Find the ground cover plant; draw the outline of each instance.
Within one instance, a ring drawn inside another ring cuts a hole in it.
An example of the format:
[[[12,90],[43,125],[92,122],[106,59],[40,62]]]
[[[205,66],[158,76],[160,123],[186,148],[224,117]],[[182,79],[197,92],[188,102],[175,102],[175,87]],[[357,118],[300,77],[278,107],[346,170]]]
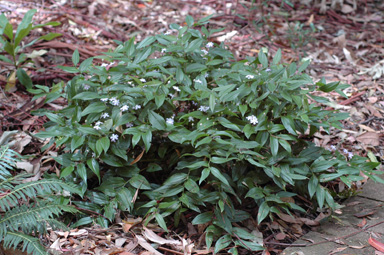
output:
[[[260,50],[257,58],[249,57],[241,61],[235,61],[231,52],[224,44],[218,45],[209,41],[209,36],[216,31],[208,31],[205,27],[208,18],[196,22],[189,16],[184,27],[172,23],[170,32],[149,37],[135,44],[135,39],[120,43],[116,49],[102,56],[106,64],[100,66],[92,64],[92,57],[79,64],[78,51],[72,55],[74,67],[62,68],[78,75],[66,84],[64,97],[69,101],[65,109],[47,114],[50,120],[38,137],[51,139],[62,152],[55,160],[62,165],[61,178],[78,183],[86,200],[73,202],[79,207],[101,213],[105,217],[79,219],[78,225],[94,222],[106,227],[121,212],[144,217],[145,224],[155,219],[165,231],[171,222],[177,226],[186,211],[195,211],[194,224],[206,224],[205,242],[209,248],[215,240],[215,253],[225,248],[236,255],[239,246],[256,251],[264,248],[241,222],[255,215],[258,223],[281,212],[305,211],[290,199],[299,194],[313,200],[317,208],[338,208],[327,183],[338,178],[349,187],[362,178],[361,172],[375,180],[381,181],[374,173],[378,164],[356,155],[344,154],[334,147],[329,150],[316,146],[310,141],[313,134],[320,129],[329,132],[331,127],[340,128],[340,121],[349,115],[321,109],[315,102],[325,103],[328,99],[312,95],[312,91],[337,92],[343,96],[347,85],[336,82],[327,83],[323,80],[316,83],[303,72],[310,62],[280,64],[281,50],[270,60],[265,49]],[[257,207],[257,216],[253,213]]]

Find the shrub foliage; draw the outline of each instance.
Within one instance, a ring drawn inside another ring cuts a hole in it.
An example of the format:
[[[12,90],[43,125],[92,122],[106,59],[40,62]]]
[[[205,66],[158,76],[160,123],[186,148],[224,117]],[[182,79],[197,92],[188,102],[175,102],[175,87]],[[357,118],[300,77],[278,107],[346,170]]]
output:
[[[348,158],[338,151],[330,151],[314,145],[310,137],[319,130],[329,132],[332,127],[340,128],[340,120],[347,118],[347,114],[322,109],[318,103],[328,103],[327,98],[311,95],[313,91],[335,92],[345,96],[342,90],[348,86],[337,82],[327,83],[323,80],[315,83],[304,71],[310,62],[282,64],[280,50],[269,60],[266,50],[262,48],[257,57],[249,57],[238,62],[223,43],[219,45],[208,40],[211,35],[219,30],[208,31],[205,26],[208,17],[196,22],[189,16],[184,27],[173,23],[169,32],[148,37],[135,45],[135,38],[120,43],[117,48],[101,57],[107,64],[97,65],[92,57],[79,64],[79,55],[76,50],[72,56],[74,67],[61,67],[66,71],[77,74],[65,87],[64,95],[69,105],[60,111],[45,114],[51,120],[46,125],[46,130],[36,135],[41,138],[50,138],[62,152],[55,160],[62,165],[61,177],[76,182],[88,200],[76,202],[78,206],[101,213],[112,221],[117,213],[124,211],[133,215],[144,216],[146,223],[154,219],[167,231],[166,221],[172,221],[175,226],[186,211],[196,212],[192,224],[206,224],[206,243],[209,248],[216,241],[215,252],[232,245],[230,252],[236,253],[236,247],[241,246],[255,251],[263,248],[241,223],[251,216],[252,209],[257,208],[257,223],[282,211],[304,210],[291,199],[299,194],[313,200],[319,208],[337,206],[327,186],[328,182],[338,178],[348,186],[361,179],[360,172],[379,180],[374,174],[377,164],[357,155]],[[96,221],[104,227],[109,223],[100,216]],[[89,216],[79,224],[91,223]]]

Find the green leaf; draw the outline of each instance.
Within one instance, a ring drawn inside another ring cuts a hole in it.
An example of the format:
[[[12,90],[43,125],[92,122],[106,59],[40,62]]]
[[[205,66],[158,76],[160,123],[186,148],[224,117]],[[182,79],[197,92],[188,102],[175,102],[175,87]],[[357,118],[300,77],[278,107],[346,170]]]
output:
[[[73,51],[72,59],[72,63],[75,65],[73,66],[77,66],[77,65],[79,62],[80,58],[79,54],[78,49],[75,49],[74,53]]]
[[[315,175],[311,175],[313,176],[309,179],[308,186],[308,190],[310,197],[311,199],[315,193],[318,186],[318,179]]]
[[[311,61],[307,60],[303,62],[298,69],[298,73],[301,73],[303,71],[309,66],[310,62]]]
[[[71,174],[74,170],[74,166],[69,166],[65,168],[61,171],[60,176],[60,178],[64,178]]]
[[[193,26],[194,22],[194,20],[192,16],[188,15],[186,18],[186,22],[189,27]]]
[[[216,243],[215,246],[214,254],[217,254],[220,250],[224,249],[230,245],[232,241],[232,240],[231,236],[227,234],[219,238]]]
[[[267,57],[263,51],[264,50],[260,50],[258,56],[259,61],[265,69],[266,68],[268,67],[268,61]]]
[[[80,64],[79,69],[80,72],[84,72],[88,70],[88,68],[92,65],[93,59],[93,57],[89,58],[85,60]]]
[[[90,168],[93,173],[95,173],[99,180],[100,183],[100,171],[98,161],[97,163],[96,159],[92,158],[90,159],[88,159],[87,162],[88,167]]]
[[[164,118],[155,112],[151,110],[148,113],[148,117],[151,124],[153,128],[154,128],[158,130],[165,130],[166,128],[166,124]]]
[[[280,61],[282,56],[280,47],[276,53],[273,58],[272,65],[277,65]]]
[[[9,39],[11,42],[13,39],[13,28],[11,24],[7,22],[4,28],[4,32],[3,32]]]
[[[149,57],[152,52],[152,48],[150,47],[149,47],[144,51],[142,51],[138,54],[136,56],[133,62],[136,64],[137,64],[145,60]]]
[[[189,191],[192,193],[198,193],[200,189],[199,188],[199,187],[195,181],[190,178],[188,178],[188,180],[184,183],[184,187]]]
[[[213,213],[211,212],[205,212],[203,213],[202,213],[198,215],[192,220],[192,224],[194,225],[203,224],[207,223],[213,220]]]
[[[28,11],[27,12],[24,16],[20,24],[18,25],[15,36],[15,42],[18,41],[20,42],[24,36],[27,36],[21,31],[27,29],[29,26],[31,31],[32,27],[32,18],[34,14],[35,14],[37,10],[36,9],[32,9]]]
[[[103,151],[103,149],[106,154],[110,146],[110,141],[108,137],[103,137],[99,139],[98,139],[96,143],[96,152],[97,152],[99,156]]]
[[[214,167],[210,167],[210,172],[218,179],[223,183],[229,186],[230,186],[227,179],[224,177],[218,169]]]
[[[200,72],[206,69],[206,66],[202,64],[198,63],[193,63],[188,65],[187,65],[186,69],[186,73]]]
[[[319,159],[312,163],[310,167],[313,172],[321,172],[327,170],[331,167],[337,163],[334,160],[328,161],[322,158],[319,158]]]
[[[205,168],[202,172],[199,182],[199,186],[210,174],[210,168]]]
[[[49,33],[47,34],[42,36],[37,39],[40,40],[44,40],[49,41],[60,36],[62,36],[62,34],[60,33]]]
[[[318,185],[316,191],[316,196],[318,204],[320,209],[323,208],[325,199],[325,189],[320,185]]]
[[[204,40],[200,38],[196,39],[190,42],[188,46],[185,49],[185,51],[186,53],[195,51],[195,50],[200,48]]]
[[[75,95],[72,99],[89,100],[97,99],[101,98],[98,93],[94,92],[82,92],[80,93]]]
[[[22,85],[28,89],[32,89],[33,85],[32,81],[28,74],[27,74],[23,68],[18,68],[16,73],[19,81]]]
[[[162,215],[158,213],[156,213],[155,216],[155,218],[161,228],[163,228],[167,233],[168,231],[166,224]]]
[[[264,201],[260,206],[258,210],[257,219],[259,225],[268,215],[270,211],[270,207],[268,205],[266,201]]]
[[[212,113],[214,112],[214,108],[216,103],[216,99],[214,93],[211,93],[210,95],[209,102],[209,106]]]
[[[271,135],[270,138],[270,142],[271,152],[273,156],[276,156],[278,152],[279,146],[279,142],[277,138]]]
[[[294,135],[296,135],[297,134],[295,130],[295,127],[294,122],[291,116],[281,116],[281,119],[284,126],[288,132]]]
[[[146,152],[148,152],[151,146],[152,136],[152,132],[149,130],[145,131],[147,132],[141,134],[142,139],[144,143],[146,150]]]
[[[77,168],[77,173],[82,179],[86,184],[87,182],[87,173],[85,165],[83,163],[79,163],[81,164],[78,164],[76,170]]]
[[[85,138],[85,136],[75,136],[72,138],[71,145],[71,150],[72,152],[79,147],[84,144]]]
[[[156,38],[154,36],[151,36],[147,37],[138,44],[136,48],[138,49],[143,48],[151,44],[156,41]]]
[[[102,113],[106,108],[106,107],[105,103],[101,102],[94,102],[89,105],[81,112],[81,116],[85,116],[91,113]]]
[[[287,152],[291,153],[291,147],[290,143],[285,140],[284,140],[280,138],[278,140],[280,144]]]

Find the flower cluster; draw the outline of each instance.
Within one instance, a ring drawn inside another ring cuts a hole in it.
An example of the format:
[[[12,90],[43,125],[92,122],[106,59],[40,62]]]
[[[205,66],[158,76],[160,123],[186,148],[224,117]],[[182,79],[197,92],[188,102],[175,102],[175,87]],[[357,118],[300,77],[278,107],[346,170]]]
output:
[[[103,123],[101,121],[97,121],[94,126],[94,129],[99,130],[102,128],[99,126]]]
[[[252,124],[255,125],[258,123],[258,120],[256,116],[252,115],[245,118]]]
[[[202,112],[207,112],[209,109],[209,107],[207,106],[201,106],[197,109]]]
[[[111,141],[114,142],[118,141],[119,136],[116,134],[112,134],[110,138]]]

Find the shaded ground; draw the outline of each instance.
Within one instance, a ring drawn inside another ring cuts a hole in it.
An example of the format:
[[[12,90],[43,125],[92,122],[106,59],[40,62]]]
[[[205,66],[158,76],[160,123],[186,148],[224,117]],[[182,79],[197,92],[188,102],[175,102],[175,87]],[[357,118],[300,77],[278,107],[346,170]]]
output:
[[[154,33],[166,33],[170,23],[182,24],[188,14],[196,19],[213,14],[210,24],[211,28],[225,28],[223,32],[216,33],[211,40],[215,42],[225,42],[239,60],[248,55],[256,56],[262,47],[267,47],[271,56],[280,48],[282,49],[284,62],[296,61],[305,56],[313,60],[307,72],[316,80],[324,77],[329,81],[339,81],[352,85],[344,91],[350,97],[346,99],[334,93],[330,96],[331,104],[324,106],[351,113],[351,117],[345,122],[343,130],[334,130],[331,134],[321,133],[316,134],[315,142],[319,145],[329,148],[333,145],[347,154],[352,153],[364,156],[375,156],[380,161],[384,161],[384,49],[384,2],[372,0],[358,1],[358,8],[353,10],[351,1],[346,1],[342,9],[328,9],[324,15],[319,13],[319,6],[309,2],[308,6],[292,0],[293,7],[279,1],[269,1],[267,5],[260,1],[216,1],[212,0],[190,1],[125,1],[121,0],[37,1],[0,1],[0,11],[5,12],[11,23],[18,24],[27,10],[34,8],[38,10],[34,19],[36,24],[59,20],[63,25],[32,32],[31,39],[48,32],[60,32],[63,36],[48,42],[40,42],[27,49],[29,53],[40,51],[40,55],[26,68],[34,83],[49,86],[63,80],[70,80],[71,76],[57,68],[58,65],[71,66],[71,57],[74,50],[78,49],[82,60],[100,54],[116,47],[114,40],[125,41],[136,35],[137,42]],[[56,152],[52,150],[45,154],[40,153],[42,145],[39,141],[30,138],[28,132],[36,132],[42,128],[45,118],[34,115],[30,112],[45,108],[60,109],[66,102],[56,100],[46,105],[42,99],[32,101],[32,97],[22,86],[18,85],[13,90],[0,92],[0,119],[1,131],[23,130],[27,133],[18,132],[16,143],[21,153],[35,156],[30,165],[21,167],[35,174],[37,178],[45,171],[58,171],[51,157]],[[128,239],[125,234],[135,224],[134,220],[129,220],[108,230],[86,229],[87,232],[76,230],[72,233],[52,233],[46,240],[48,247],[54,240],[61,240],[64,249],[76,247],[80,252],[93,251],[88,254],[129,254],[142,240]],[[283,247],[278,243],[288,243],[297,239],[311,227],[311,222],[290,223],[282,218],[275,222],[254,226],[262,233],[264,241],[271,254],[279,253]],[[187,230],[174,230],[186,240],[190,237],[197,248],[201,250],[199,254],[205,254],[210,252],[199,246],[200,231],[189,224]],[[0,61],[0,83],[4,91],[13,67]],[[158,251],[172,250],[171,254],[183,254],[179,248],[171,245]],[[342,193],[345,187],[338,185],[337,190]],[[146,239],[158,244],[159,240]]]

